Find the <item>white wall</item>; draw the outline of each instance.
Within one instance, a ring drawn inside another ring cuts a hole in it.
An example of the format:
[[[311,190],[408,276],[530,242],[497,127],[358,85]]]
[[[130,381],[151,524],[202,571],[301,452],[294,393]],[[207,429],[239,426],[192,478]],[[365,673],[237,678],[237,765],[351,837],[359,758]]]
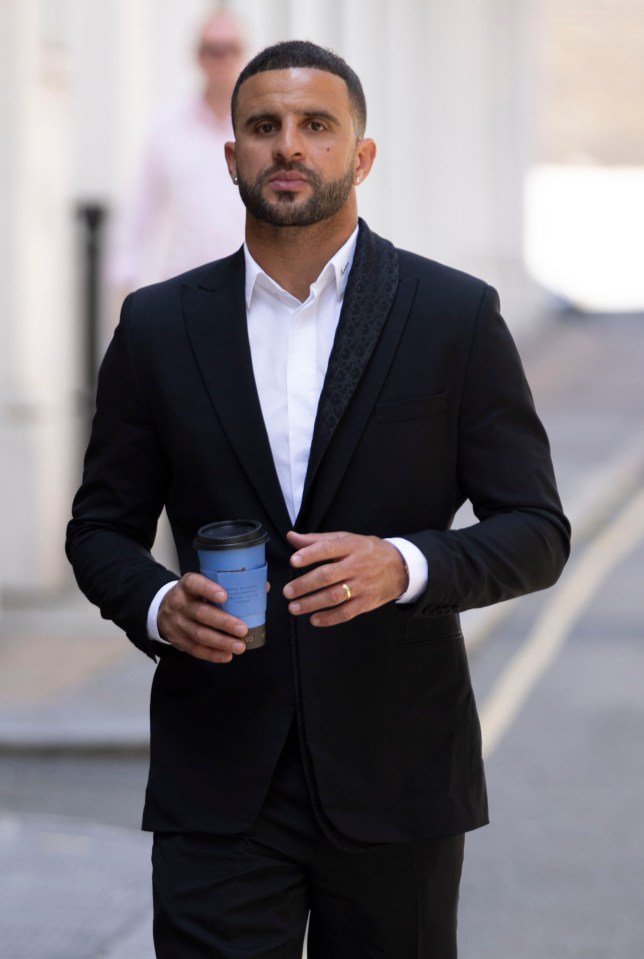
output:
[[[55,591],[66,578],[61,556],[65,521],[75,459],[74,442],[78,409],[78,379],[76,313],[72,282],[72,226],[70,214],[70,63],[64,43],[65,9],[55,18],[50,4],[28,0],[5,0],[0,11],[0,59],[3,64],[2,105],[4,118],[0,151],[4,158],[3,182],[3,241],[6,245],[0,264],[0,319],[3,348],[0,424],[3,458],[3,490],[2,581],[5,591]]]

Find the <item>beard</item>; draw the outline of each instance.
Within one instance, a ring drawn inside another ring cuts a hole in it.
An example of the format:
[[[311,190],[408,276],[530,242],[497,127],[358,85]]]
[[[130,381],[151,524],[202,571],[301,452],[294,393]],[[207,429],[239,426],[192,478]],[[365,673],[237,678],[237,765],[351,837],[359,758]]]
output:
[[[259,174],[254,182],[244,179],[238,168],[239,194],[248,212],[256,219],[274,226],[286,227],[291,226],[307,226],[318,223],[335,215],[344,205],[349,197],[353,182],[353,169],[351,168],[339,179],[326,181],[318,174],[298,162],[285,164],[277,164]],[[305,175],[312,191],[310,197],[304,202],[298,202],[299,198],[296,192],[281,191],[273,200],[266,199],[262,192],[267,182],[279,172],[296,171]]]

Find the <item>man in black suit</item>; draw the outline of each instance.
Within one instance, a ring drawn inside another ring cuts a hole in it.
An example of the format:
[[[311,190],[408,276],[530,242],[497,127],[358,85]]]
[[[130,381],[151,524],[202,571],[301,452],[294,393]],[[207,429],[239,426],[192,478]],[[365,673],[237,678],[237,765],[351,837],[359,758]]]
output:
[[[476,279],[393,247],[357,219],[356,187],[371,171],[376,145],[364,136],[366,112],[360,81],[342,59],[310,43],[287,42],[261,52],[241,73],[233,98],[235,141],[226,146],[228,169],[247,207],[246,246],[233,256],[129,296],[101,370],[94,427],[68,533],[68,552],[82,589],[147,655],[160,657],[152,686],[150,771],[143,825],[154,832],[155,944],[161,958],[299,957],[308,917],[310,959],[455,957],[456,911],[465,832],[488,821],[479,727],[458,613],[549,586],[557,579],[569,552],[569,529],[556,492],[548,445],[494,291]],[[259,519],[269,533],[267,646],[248,650],[245,624],[218,608],[226,593],[198,572],[193,535],[204,523],[241,517]],[[174,533],[182,576],[163,568],[151,557],[157,519],[164,504]],[[449,529],[463,500],[470,499],[479,522],[466,529]]]

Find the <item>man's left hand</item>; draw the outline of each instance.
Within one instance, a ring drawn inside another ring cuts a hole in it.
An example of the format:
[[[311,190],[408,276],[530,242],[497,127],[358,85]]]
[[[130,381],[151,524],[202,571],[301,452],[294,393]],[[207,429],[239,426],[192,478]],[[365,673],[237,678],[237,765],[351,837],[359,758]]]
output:
[[[403,558],[394,545],[377,537],[343,532],[334,532],[303,534],[290,531],[287,538],[296,550],[291,559],[291,565],[298,570],[316,564],[316,568],[297,577],[284,587],[284,596],[289,602],[289,611],[296,616],[311,614],[311,625],[326,627],[346,622],[365,612],[375,609],[401,596],[407,588],[408,576]]]

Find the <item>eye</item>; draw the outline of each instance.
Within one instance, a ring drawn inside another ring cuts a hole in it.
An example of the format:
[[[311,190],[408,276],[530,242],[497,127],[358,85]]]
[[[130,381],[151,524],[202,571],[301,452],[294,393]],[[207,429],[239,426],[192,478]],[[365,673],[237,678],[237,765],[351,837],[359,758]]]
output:
[[[273,132],[275,128],[273,123],[269,121],[264,121],[256,126],[255,131],[257,133],[265,135],[269,134]]]
[[[314,119],[309,121],[309,128],[314,132],[323,132],[326,128],[324,124],[320,121]]]

